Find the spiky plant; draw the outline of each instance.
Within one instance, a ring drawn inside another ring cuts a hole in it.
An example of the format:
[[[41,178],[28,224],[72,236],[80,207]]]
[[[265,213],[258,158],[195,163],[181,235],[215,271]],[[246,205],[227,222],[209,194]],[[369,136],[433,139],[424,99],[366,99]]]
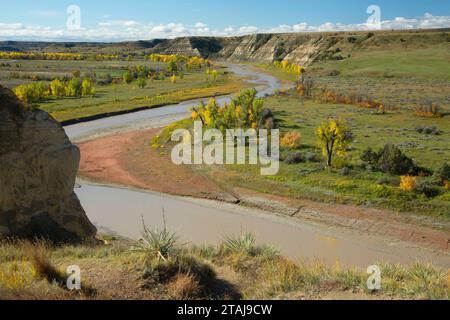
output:
[[[167,228],[166,223],[164,218],[164,225],[163,229],[156,229],[158,228],[151,229],[147,226],[143,219],[143,229],[142,238],[137,242],[133,248],[135,251],[142,252],[150,256],[150,257],[159,259],[166,260],[179,248],[178,241],[179,239],[176,233],[170,232]]]
[[[254,235],[250,233],[243,233],[239,235],[230,236],[225,239],[224,245],[226,249],[232,252],[250,255],[254,254],[256,249],[255,242],[256,244],[256,239]]]

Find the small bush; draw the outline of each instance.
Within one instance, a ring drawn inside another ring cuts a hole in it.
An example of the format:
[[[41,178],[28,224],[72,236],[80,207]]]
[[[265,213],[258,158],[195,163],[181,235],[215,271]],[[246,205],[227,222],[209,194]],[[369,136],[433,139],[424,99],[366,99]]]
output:
[[[348,167],[344,167],[339,171],[341,172],[339,172],[341,176],[348,176],[350,173],[350,169]]]
[[[161,284],[172,282],[179,274],[189,275],[195,279],[201,285],[206,285],[215,277],[215,273],[211,266],[190,255],[179,255],[181,256],[172,257],[164,261],[154,259],[149,262],[144,273],[144,278]]]
[[[317,154],[312,152],[306,152],[304,156],[306,162],[322,162],[322,161],[321,157]]]
[[[400,185],[400,189],[403,191],[410,192],[415,190],[416,188],[417,182],[417,178],[413,176],[402,176],[401,178]]]
[[[290,150],[294,150],[298,149],[301,145],[301,137],[300,133],[293,131],[284,135],[282,139],[280,144],[282,148]]]
[[[401,150],[397,147],[393,145],[386,145],[381,154],[379,162],[379,167],[381,171],[393,174],[412,174],[416,171],[416,167],[414,164],[412,159],[403,154]]]
[[[416,187],[416,192],[419,194],[421,194],[429,198],[433,198],[438,196],[440,194],[440,190],[435,186],[434,187],[431,183],[425,182]]]
[[[403,154],[403,152],[396,146],[391,144],[387,144],[383,149],[378,152],[376,152],[369,148],[361,154],[361,160],[374,169],[387,173],[399,175],[408,175],[417,174],[418,171],[423,171],[425,174],[427,171],[426,169],[418,168],[414,163],[412,159]]]
[[[416,108],[415,112],[416,116],[430,118],[440,118],[444,116],[444,115],[441,111],[441,110],[440,106],[429,101],[421,104],[420,106]]]
[[[200,298],[199,297],[201,293],[201,288],[198,282],[192,275],[188,274],[178,274],[175,278],[170,284],[168,289],[170,295],[172,299],[179,300],[188,300]]]
[[[301,163],[305,161],[305,159],[302,153],[300,152],[290,152],[286,157],[284,161],[286,162],[284,163],[291,165]]]
[[[450,190],[450,181],[446,180],[445,180],[443,184],[443,185],[446,190]]]
[[[432,127],[420,126],[416,128],[416,130],[418,133],[430,135],[441,135],[442,133],[442,131],[435,126]]]
[[[136,82],[137,86],[142,89],[144,89],[145,88],[147,84],[145,78],[141,77],[142,78],[138,78]]]
[[[382,178],[377,181],[377,184],[381,185],[392,186],[397,186],[401,183],[400,182],[399,178]]]
[[[156,229],[150,230],[143,222],[144,228],[142,238],[137,242],[133,248],[136,251],[146,253],[150,257],[164,260],[169,258],[178,248],[178,238],[175,233],[169,232],[165,224],[162,230]]]
[[[434,176],[438,183],[445,186],[445,182],[448,181],[446,182],[450,181],[450,165],[446,163],[443,166],[434,173]]]
[[[232,252],[247,255],[254,255],[256,251],[256,239],[254,235],[250,233],[245,233],[238,236],[230,236],[226,238],[224,246],[228,250]]]

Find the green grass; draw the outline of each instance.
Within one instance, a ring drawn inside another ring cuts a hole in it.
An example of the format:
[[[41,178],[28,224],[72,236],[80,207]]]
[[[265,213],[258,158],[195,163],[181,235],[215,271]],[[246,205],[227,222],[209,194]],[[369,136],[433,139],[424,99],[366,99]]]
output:
[[[211,77],[206,76],[205,70],[197,72],[186,73],[182,80],[179,76],[176,83],[172,83],[169,76],[164,80],[148,80],[145,88],[139,88],[135,81],[131,84],[101,85],[95,85],[96,94],[91,97],[54,99],[50,99],[46,102],[39,105],[40,108],[48,112],[58,121],[66,121],[76,119],[80,119],[97,115],[131,110],[144,107],[148,108],[177,103],[191,99],[207,97],[217,95],[223,95],[239,91],[244,85],[241,79],[226,73],[226,68],[220,66],[218,81],[213,81]],[[155,70],[165,70],[165,64],[145,61],[54,61],[24,60],[13,62],[2,59],[1,63],[9,63],[10,66],[0,67],[0,77],[2,84],[11,88],[20,84],[32,82],[30,78],[33,74],[44,78],[43,82],[50,84],[48,80],[58,77],[71,77],[74,70],[79,70],[82,75],[94,71],[99,81],[108,73],[114,78],[120,78],[128,66],[135,65],[144,65]],[[11,78],[11,73],[17,73],[21,78]]]
[[[350,58],[341,61],[320,63],[313,67],[322,67],[327,70],[339,70],[343,76],[349,77],[354,76],[377,77],[384,77],[388,76],[397,78],[412,77],[430,79],[442,79],[446,81],[450,81],[450,67],[448,63],[450,56],[448,44],[441,46],[423,49],[416,49],[412,50],[408,49],[394,51],[370,50],[354,52]]]
[[[248,165],[204,166],[196,167],[226,189],[231,189],[241,187],[266,193],[280,195],[300,199],[308,199],[330,203],[352,204],[443,218],[448,221],[450,217],[450,192],[440,188],[441,194],[431,199],[413,192],[404,192],[399,189],[400,177],[378,172],[371,172],[362,168],[361,153],[369,147],[380,149],[387,143],[395,144],[418,165],[436,171],[450,158],[450,127],[447,117],[434,119],[416,117],[411,110],[401,109],[384,114],[380,114],[369,109],[346,105],[317,103],[313,101],[307,101],[303,104],[296,96],[288,93],[265,98],[265,107],[272,109],[279,123],[282,134],[291,131],[298,131],[302,136],[300,152],[315,154],[319,162],[309,162],[292,165],[281,162],[279,175],[265,177],[260,175],[260,167]],[[323,170],[324,161],[320,161],[322,157],[321,151],[317,146],[316,128],[331,115],[346,121],[354,133],[355,139],[345,158],[335,158],[333,170]],[[178,127],[188,128],[193,122],[186,120],[170,126],[155,139],[155,144],[171,147],[168,143],[171,131]],[[416,131],[417,126],[435,126],[442,131],[441,135],[427,135]],[[418,178],[419,183],[433,180],[431,177]],[[343,175],[340,170],[345,167],[350,167],[348,174]],[[287,151],[282,151],[282,157],[286,157]],[[381,184],[382,179],[391,183]]]
[[[114,86],[96,87],[97,91],[95,97],[87,97],[79,99],[67,99],[51,101],[40,105],[40,108],[48,112],[59,121],[65,121],[73,119],[78,119],[99,114],[130,110],[142,107],[152,107],[173,104],[191,99],[207,97],[215,95],[224,95],[238,91],[242,88],[242,83],[234,77],[230,76],[226,79],[219,80],[215,83],[206,83],[203,75],[195,74],[197,75],[188,76],[183,80],[179,80],[176,84],[172,84],[169,80],[149,82],[146,88],[142,89],[133,84],[127,85],[121,84]]]

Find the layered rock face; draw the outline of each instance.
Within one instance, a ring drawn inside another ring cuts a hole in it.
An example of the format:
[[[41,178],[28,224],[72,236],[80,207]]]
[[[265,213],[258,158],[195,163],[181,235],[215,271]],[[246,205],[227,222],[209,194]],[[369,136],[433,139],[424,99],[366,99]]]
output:
[[[60,124],[43,111],[39,110],[28,110],[19,102],[11,91],[0,86],[0,237],[16,236],[22,238],[45,238],[57,242],[75,243],[94,239],[97,230],[89,221],[77,197],[73,191],[80,158],[79,149],[71,143]]]

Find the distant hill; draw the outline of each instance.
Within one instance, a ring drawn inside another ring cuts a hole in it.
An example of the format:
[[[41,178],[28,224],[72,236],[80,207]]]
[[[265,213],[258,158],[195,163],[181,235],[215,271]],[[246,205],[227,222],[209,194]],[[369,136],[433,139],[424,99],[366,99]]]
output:
[[[158,39],[146,41],[123,42],[117,43],[99,43],[81,42],[77,43],[65,42],[16,42],[12,41],[0,42],[0,51],[70,52],[95,53],[109,53],[138,56],[153,53],[192,55],[221,60],[236,61],[246,61],[260,63],[271,63],[276,60],[286,59],[294,63],[307,66],[316,61],[331,60],[343,60],[350,56],[354,51],[367,50],[402,50],[426,48],[432,46],[448,45],[450,41],[450,29],[442,29],[438,30],[383,31],[373,32],[304,33],[272,34],[260,34],[238,37],[188,37],[172,39]]]

